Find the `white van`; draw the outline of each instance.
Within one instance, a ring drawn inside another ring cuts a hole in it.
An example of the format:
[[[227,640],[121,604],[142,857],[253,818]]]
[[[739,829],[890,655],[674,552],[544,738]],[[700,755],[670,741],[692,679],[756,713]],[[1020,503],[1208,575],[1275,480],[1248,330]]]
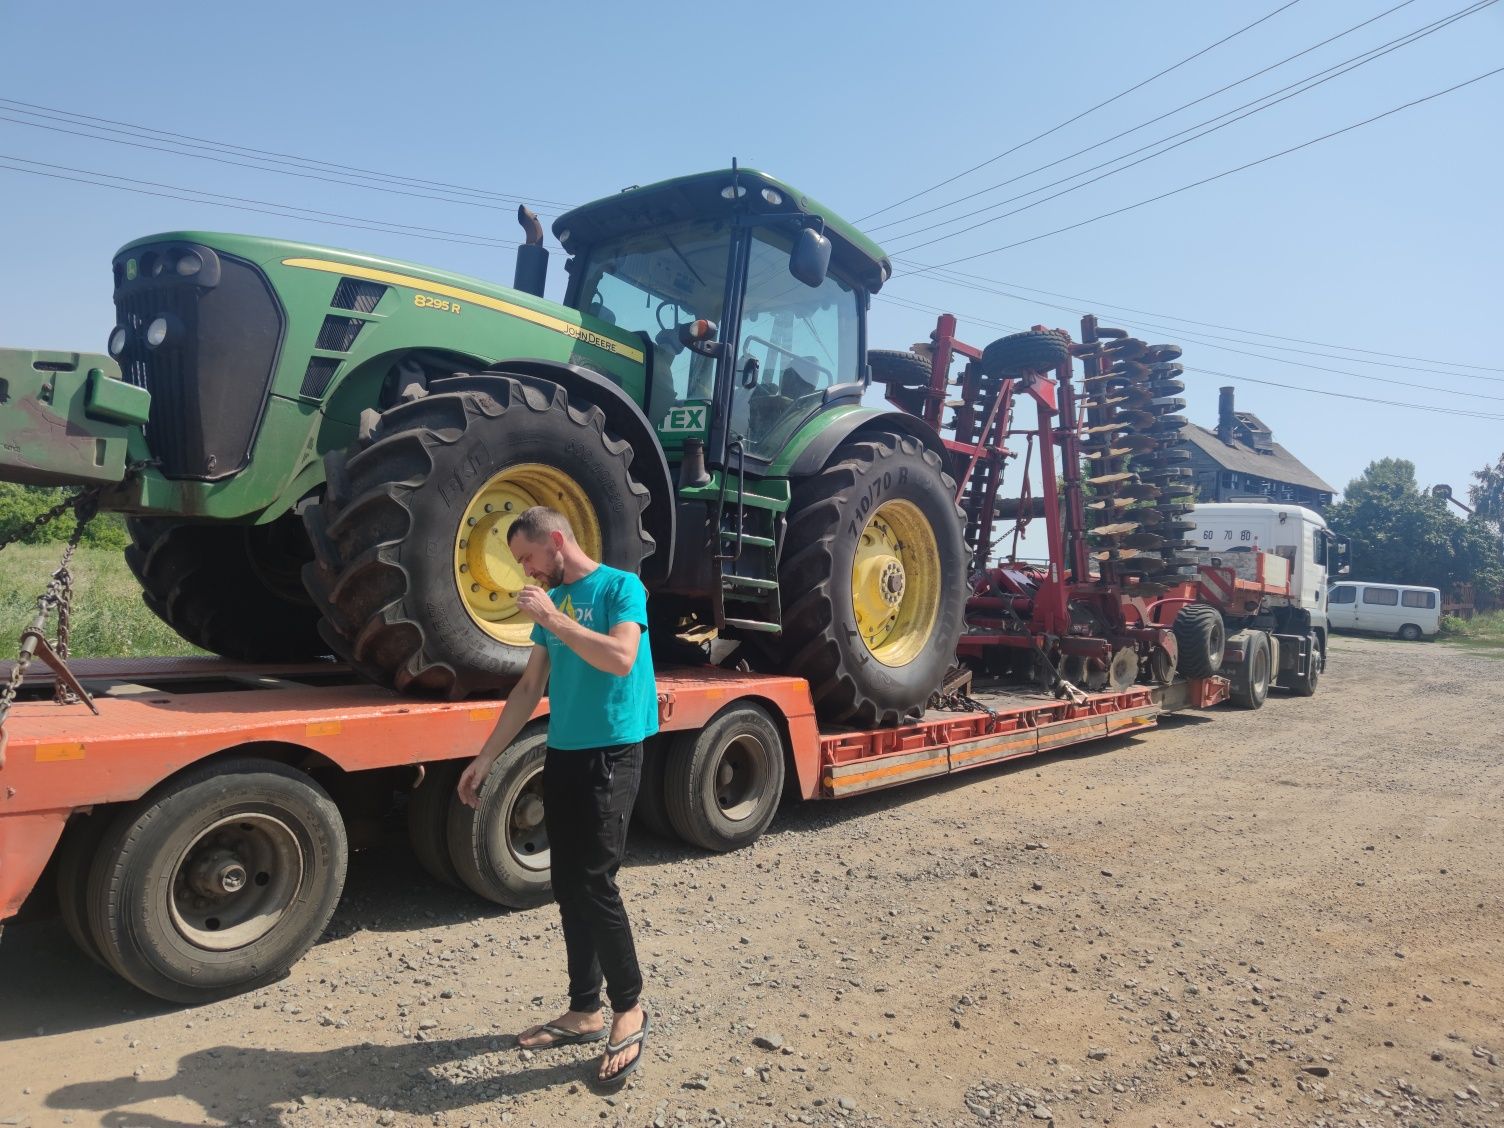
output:
[[[1434,636],[1439,630],[1441,596],[1438,588],[1376,583],[1344,582],[1329,587],[1327,613],[1331,629],[1390,635],[1409,641]]]

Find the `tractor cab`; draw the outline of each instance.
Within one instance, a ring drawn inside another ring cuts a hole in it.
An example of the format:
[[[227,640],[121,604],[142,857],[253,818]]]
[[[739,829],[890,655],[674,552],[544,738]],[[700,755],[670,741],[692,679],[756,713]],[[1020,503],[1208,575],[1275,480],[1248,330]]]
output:
[[[770,176],[743,168],[670,179],[577,208],[558,219],[553,232],[570,255],[567,306],[642,337],[647,345],[646,411],[672,463],[682,459],[687,441],[704,443],[709,467],[766,472],[811,416],[840,401],[858,399],[865,387],[865,318],[869,297],[889,277],[890,265],[879,247],[814,201]]]

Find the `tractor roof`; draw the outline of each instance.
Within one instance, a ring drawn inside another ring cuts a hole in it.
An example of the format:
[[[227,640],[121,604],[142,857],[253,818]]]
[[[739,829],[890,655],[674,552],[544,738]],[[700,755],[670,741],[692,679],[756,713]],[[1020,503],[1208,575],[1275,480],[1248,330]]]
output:
[[[668,179],[645,186],[633,186],[615,195],[571,209],[553,223],[553,232],[571,254],[601,239],[630,231],[694,219],[729,214],[732,202],[721,194],[732,185],[733,170],[725,169]],[[833,258],[863,286],[875,293],[892,274],[891,264],[882,248],[830,209],[772,175],[744,168],[736,170],[737,184],[745,190],[740,201],[755,213],[797,212],[823,218],[825,233],[833,242]],[[776,205],[762,194],[765,189],[775,193]]]

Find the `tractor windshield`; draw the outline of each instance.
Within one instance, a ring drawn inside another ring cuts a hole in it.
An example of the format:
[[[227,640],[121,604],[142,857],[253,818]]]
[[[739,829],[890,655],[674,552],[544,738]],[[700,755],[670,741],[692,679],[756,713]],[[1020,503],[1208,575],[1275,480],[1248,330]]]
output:
[[[721,323],[731,234],[730,224],[724,221],[698,221],[612,238],[590,249],[583,264],[579,294],[580,311],[632,332],[645,332],[654,342],[651,384],[648,393],[647,415],[656,425],[675,403],[711,398],[714,376],[714,361],[683,348],[678,342],[678,326],[701,318]]]

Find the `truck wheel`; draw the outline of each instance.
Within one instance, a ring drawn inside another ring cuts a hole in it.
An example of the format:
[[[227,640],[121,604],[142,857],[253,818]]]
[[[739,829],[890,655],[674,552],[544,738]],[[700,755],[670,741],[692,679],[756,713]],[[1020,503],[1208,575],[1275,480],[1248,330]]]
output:
[[[1064,332],[1057,330],[1017,332],[993,342],[983,350],[980,365],[981,372],[988,376],[1015,376],[1027,371],[1050,373],[1069,358],[1070,339]]]
[[[1220,614],[1211,606],[1204,604],[1189,604],[1180,611],[1173,623],[1173,630],[1179,650],[1178,670],[1182,676],[1189,678],[1202,678],[1215,675],[1221,666],[1225,647],[1225,628]]]
[[[1318,636],[1312,634],[1309,638],[1310,653],[1306,673],[1295,677],[1290,682],[1290,688],[1294,695],[1300,697],[1313,697],[1317,689],[1322,665],[1324,664],[1324,649]]]
[[[546,752],[546,728],[538,726],[525,730],[494,762],[480,793],[478,809],[467,806],[452,793],[448,821],[448,849],[462,884],[483,898],[508,907],[524,910],[551,900],[549,840],[544,815],[543,771]]]
[[[212,762],[193,769],[120,812],[107,829],[89,879],[88,900],[97,940],[108,965],[140,989],[169,1001],[191,1004],[207,1002],[262,985],[282,976],[312,945],[331,918],[344,885],[348,846],[341,816],[327,793],[306,775],[276,762],[246,758]]]
[[[644,758],[639,788],[632,815],[643,827],[656,836],[669,839],[677,837],[668,814],[665,797],[665,759],[667,752],[664,739],[652,738],[644,743]]]
[[[1422,637],[1422,632],[1419,626],[1414,624],[1405,624],[1400,629],[1397,636],[1400,640],[1411,642],[1419,641]]]
[[[905,716],[917,714],[951,666],[962,625],[969,554],[962,535],[963,514],[954,502],[955,485],[936,455],[910,436],[877,432],[842,446],[829,467],[795,485],[779,578],[785,598],[777,671],[807,678],[822,720],[864,726],[895,723]]]
[[[907,388],[923,388],[929,386],[932,376],[932,363],[930,359],[911,351],[869,350],[867,354],[868,363],[871,369],[873,381],[894,387]]]
[[[1267,636],[1261,632],[1253,632],[1246,638],[1242,660],[1232,673],[1229,700],[1238,707],[1253,710],[1261,708],[1267,698],[1271,680],[1271,654]]]
[[[125,560],[140,583],[145,604],[185,640],[201,648],[229,658],[251,662],[309,661],[331,652],[318,633],[319,612],[302,587],[299,571],[313,555],[299,517],[289,512],[268,524],[255,526],[152,518],[129,518],[126,526],[132,542],[125,550]]]
[[[450,855],[448,841],[448,822],[451,803],[464,763],[458,759],[426,764],[424,777],[411,794],[407,812],[407,825],[410,844],[419,863],[426,873],[442,884],[457,887],[461,885],[459,874]]]
[[[89,874],[98,855],[98,847],[111,820],[107,814],[97,812],[72,818],[64,831],[56,856],[57,893],[60,914],[67,932],[77,947],[94,962],[108,966],[95,937],[95,923],[90,918],[88,896]]]
[[[686,842],[714,852],[727,852],[755,842],[773,819],[782,793],[784,774],[784,744],[777,726],[763,708],[745,703],[725,709],[700,730],[674,735],[666,752],[664,778],[667,813],[675,831]]]
[[[649,493],[631,477],[632,447],[606,430],[604,414],[595,406],[571,403],[563,387],[545,380],[488,373],[432,381],[428,396],[399,404],[379,417],[364,448],[353,454],[333,453],[326,457],[326,498],[304,511],[317,560],[303,569],[304,582],[325,616],[323,632],[337,653],[370,677],[399,690],[457,698],[501,687],[520,674],[529,654],[532,623],[517,611],[516,596],[527,579],[507,548],[506,534],[516,516],[531,505],[546,504],[566,514],[585,552],[604,563],[635,572],[655,546],[642,521]]]

